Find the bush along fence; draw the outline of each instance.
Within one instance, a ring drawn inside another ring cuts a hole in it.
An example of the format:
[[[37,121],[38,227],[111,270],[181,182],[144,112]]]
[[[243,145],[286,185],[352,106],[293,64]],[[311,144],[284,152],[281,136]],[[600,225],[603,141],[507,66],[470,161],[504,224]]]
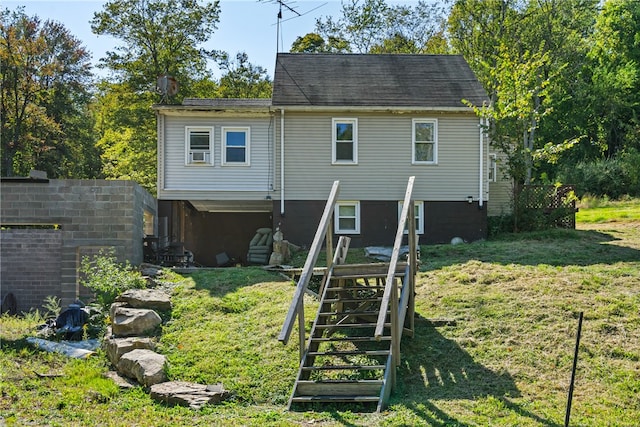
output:
[[[555,228],[566,228],[571,229],[575,228],[576,199],[574,185],[559,185],[555,186],[545,185],[526,185],[515,189],[514,216],[514,231],[534,231]]]

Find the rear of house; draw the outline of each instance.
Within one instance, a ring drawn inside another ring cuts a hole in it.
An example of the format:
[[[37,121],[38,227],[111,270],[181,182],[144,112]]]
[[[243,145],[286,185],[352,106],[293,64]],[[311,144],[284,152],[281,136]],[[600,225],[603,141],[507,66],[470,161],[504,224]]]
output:
[[[480,105],[487,100],[485,92],[461,56],[438,55],[277,54],[272,100],[188,100],[177,106],[155,105],[158,118],[158,184],[159,216],[167,216],[170,239],[183,242],[194,253],[197,263],[216,266],[215,256],[223,252],[240,262],[245,261],[247,247],[257,228],[280,228],[287,240],[301,246],[310,245],[333,181],[340,180],[339,202],[334,215],[334,234],[351,236],[353,246],[386,245],[392,242],[408,177],[416,176],[414,191],[420,244],[448,242],[455,236],[471,242],[486,237],[490,163],[489,144],[482,131],[481,122],[468,104]]]

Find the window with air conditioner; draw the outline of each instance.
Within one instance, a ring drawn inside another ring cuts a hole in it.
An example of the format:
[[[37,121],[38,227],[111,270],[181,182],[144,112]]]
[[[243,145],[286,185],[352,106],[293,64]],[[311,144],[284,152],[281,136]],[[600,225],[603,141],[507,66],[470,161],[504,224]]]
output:
[[[186,163],[190,165],[208,165],[212,164],[213,127],[186,127],[185,133],[186,147]]]

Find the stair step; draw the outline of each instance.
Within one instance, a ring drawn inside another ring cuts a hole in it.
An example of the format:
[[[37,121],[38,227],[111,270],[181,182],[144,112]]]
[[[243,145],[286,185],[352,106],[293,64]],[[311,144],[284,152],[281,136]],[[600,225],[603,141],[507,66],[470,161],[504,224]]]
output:
[[[291,403],[300,403],[323,402],[329,403],[334,402],[346,403],[375,402],[379,402],[379,396],[350,396],[316,395],[314,396],[296,396],[291,398]]]
[[[380,290],[385,288],[385,286],[375,286],[364,285],[360,286],[353,286],[343,287],[345,286],[337,287],[331,287],[327,288],[327,292],[331,292],[352,291],[363,291],[376,290]]]
[[[381,273],[368,273],[362,272],[364,273],[348,274],[342,274],[334,272],[332,275],[332,279],[354,279],[365,278],[369,279],[374,278],[386,278],[388,273],[387,272]],[[404,277],[404,272],[396,272],[394,277]]]
[[[346,327],[355,328],[369,328],[376,327],[378,323],[342,323],[338,324],[334,324],[316,325],[316,329],[322,329],[343,328],[348,328]],[[385,323],[383,327],[391,327],[391,323]]]
[[[326,299],[322,302],[327,303],[336,303],[340,302],[345,303],[352,303],[373,302],[378,302],[382,301],[382,297],[376,297],[374,298],[354,298],[344,299],[338,298]]]
[[[374,337],[359,337],[351,336],[349,337],[312,337],[311,340],[315,342],[345,342],[343,341],[352,342],[367,342],[386,341],[390,341],[392,336],[383,336],[378,339]]]
[[[384,370],[386,366],[384,365],[323,365],[319,366],[303,366],[301,369],[304,371],[316,371],[339,370],[361,370],[365,371],[372,370]]]
[[[295,392],[296,397],[333,396],[338,396],[342,397],[349,396],[368,396],[375,397],[379,396],[381,390],[384,383],[384,380],[340,380],[310,381],[306,380],[304,381],[298,381],[296,385]]]
[[[350,311],[344,312],[340,311],[322,312],[319,313],[319,316],[366,316],[370,315],[377,316],[380,312],[377,310],[373,310],[369,311]],[[391,313],[388,309],[387,314]]]
[[[349,351],[324,351],[308,352],[307,355],[310,356],[341,356],[354,355],[377,356],[388,356],[391,352],[388,350],[351,350]]]

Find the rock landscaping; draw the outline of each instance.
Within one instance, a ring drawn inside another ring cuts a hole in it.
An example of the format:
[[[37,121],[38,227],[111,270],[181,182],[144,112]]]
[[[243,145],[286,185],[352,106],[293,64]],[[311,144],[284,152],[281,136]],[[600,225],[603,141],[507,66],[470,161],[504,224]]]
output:
[[[157,289],[129,290],[118,296],[110,308],[110,316],[111,322],[102,345],[107,356],[116,371],[107,375],[123,388],[130,388],[133,381],[150,388],[150,395],[154,400],[171,405],[181,405],[196,409],[206,404],[214,404],[229,398],[229,392],[225,390],[222,384],[207,385],[178,381],[168,382],[165,371],[166,357],[156,352],[156,335],[162,323],[162,318],[158,311],[165,316],[169,314],[171,309],[170,295],[163,290]]]

